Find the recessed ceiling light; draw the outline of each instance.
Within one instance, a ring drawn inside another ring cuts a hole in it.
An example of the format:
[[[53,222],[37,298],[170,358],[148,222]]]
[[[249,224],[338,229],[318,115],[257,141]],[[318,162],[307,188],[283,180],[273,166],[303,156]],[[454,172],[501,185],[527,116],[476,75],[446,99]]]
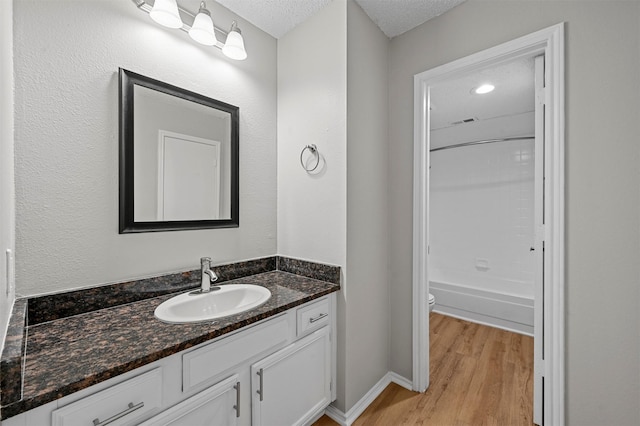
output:
[[[491,84],[484,84],[472,90],[473,93],[478,94],[485,94],[490,92],[494,90],[495,86]]]

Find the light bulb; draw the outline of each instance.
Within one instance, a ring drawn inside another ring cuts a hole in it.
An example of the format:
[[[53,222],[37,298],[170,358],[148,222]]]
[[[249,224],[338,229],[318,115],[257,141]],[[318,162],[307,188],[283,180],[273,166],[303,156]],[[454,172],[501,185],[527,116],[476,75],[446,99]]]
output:
[[[247,54],[244,45],[244,41],[239,28],[237,28],[237,24],[233,21],[232,25],[223,48],[222,51],[226,56],[232,59],[239,60],[243,60],[247,58]]]
[[[175,0],[155,0],[154,6],[149,13],[152,19],[159,24],[169,28],[181,28],[183,24],[179,15],[177,4]]]
[[[201,44],[210,46],[215,45],[217,41],[213,24],[211,17],[210,11],[206,9],[206,5],[205,2],[201,2],[199,11],[195,18],[189,33],[192,39]]]

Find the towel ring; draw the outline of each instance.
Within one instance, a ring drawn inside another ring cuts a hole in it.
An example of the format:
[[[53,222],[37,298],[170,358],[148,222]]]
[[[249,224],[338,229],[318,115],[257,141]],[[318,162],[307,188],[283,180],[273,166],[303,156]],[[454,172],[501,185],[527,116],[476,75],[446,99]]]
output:
[[[310,144],[312,145],[306,145],[301,152],[300,157],[300,162],[304,170],[308,172],[312,172],[313,171],[319,166],[320,158],[319,152],[316,145],[314,144]],[[303,161],[303,157],[304,153],[307,149],[308,150],[310,151],[312,155],[314,155],[316,160],[316,164],[312,168],[308,168],[304,163]]]

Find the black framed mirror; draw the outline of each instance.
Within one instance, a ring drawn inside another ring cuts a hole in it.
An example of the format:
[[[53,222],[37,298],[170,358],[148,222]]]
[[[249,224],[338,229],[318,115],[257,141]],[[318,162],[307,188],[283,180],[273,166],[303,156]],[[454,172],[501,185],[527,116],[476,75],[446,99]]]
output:
[[[119,128],[120,150],[119,191],[119,233],[129,233],[239,227],[239,108],[235,106],[120,68],[119,73]]]

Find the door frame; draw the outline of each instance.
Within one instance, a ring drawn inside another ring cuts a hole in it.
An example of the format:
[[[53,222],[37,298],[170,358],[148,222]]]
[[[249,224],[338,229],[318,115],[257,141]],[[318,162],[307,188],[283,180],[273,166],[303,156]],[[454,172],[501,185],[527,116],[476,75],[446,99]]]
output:
[[[414,166],[413,197],[413,321],[412,325],[413,367],[413,390],[423,392],[429,387],[429,313],[427,303],[429,288],[427,261],[428,247],[429,177],[430,146],[429,87],[451,77],[515,59],[543,54],[545,58],[545,162],[544,169],[545,177],[544,278],[544,332],[545,337],[544,358],[544,415],[543,424],[565,424],[565,366],[564,237],[565,233],[564,212],[564,22],[491,48],[414,75]]]

